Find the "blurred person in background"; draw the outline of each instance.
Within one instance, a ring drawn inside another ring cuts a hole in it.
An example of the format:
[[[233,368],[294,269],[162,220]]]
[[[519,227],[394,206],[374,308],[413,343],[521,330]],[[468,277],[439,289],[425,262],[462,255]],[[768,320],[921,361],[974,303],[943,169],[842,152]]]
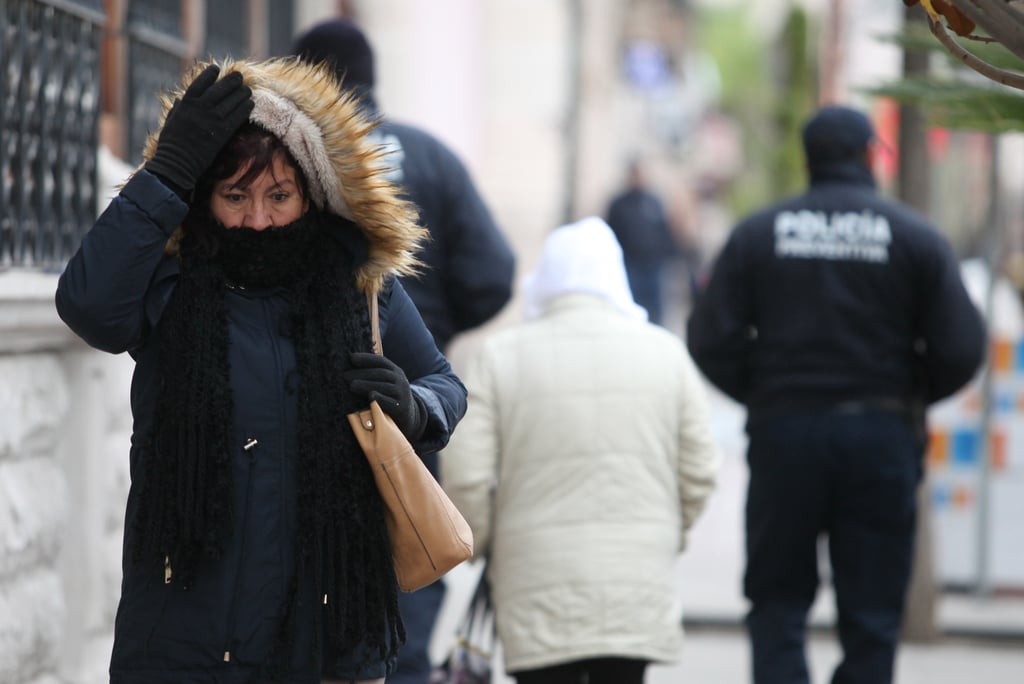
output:
[[[415,222],[415,209],[380,174],[379,153],[366,137],[370,124],[325,68],[286,60],[197,64],[176,91],[164,94],[161,128],[148,139],[142,164],[85,236],[59,281],[55,304],[62,319],[91,346],[112,353],[128,352],[135,361],[132,388],[131,485],[126,509],[122,584],[110,668],[111,684],[205,682],[382,683],[395,666],[403,631],[383,506],[369,465],[344,416],[376,399],[421,454],[442,448],[465,409],[465,392],[395,276],[415,270],[415,246],[426,234]],[[385,356],[373,353],[367,297],[377,297]]]
[[[746,566],[743,589],[751,604],[746,620],[752,651],[755,684],[809,684],[805,653],[806,621],[818,587],[818,539],[827,536],[843,657],[831,679],[832,684],[891,683],[914,552],[916,504],[926,442],[925,407],[965,386],[982,363],[986,337],[981,317],[966,292],[951,245],[922,215],[877,193],[872,171],[876,142],[871,122],[861,111],[832,105],[819,110],[802,129],[809,189],[744,219],[731,231],[687,324],[688,346],[698,366],[718,388],[747,407],[749,484],[746,506]]]
[[[612,199],[607,210],[606,221],[613,231],[622,248],[630,288],[637,303],[646,309],[650,322],[661,325],[663,321],[664,305],[664,290],[663,279],[667,264],[680,253],[670,227],[666,211],[660,198],[649,189],[642,165],[639,160],[632,160],[627,169],[627,188]]]
[[[379,123],[370,136],[388,151],[385,161],[390,167],[389,179],[399,185],[419,210],[419,221],[431,234],[417,255],[426,267],[415,276],[401,280],[442,352],[447,352],[453,337],[490,321],[511,298],[516,257],[476,188],[464,164],[441,141],[421,129],[389,119],[380,112],[374,94],[376,68],[373,50],[364,32],[353,22],[338,18],[319,23],[297,38],[291,51],[309,63],[325,62],[332,67],[345,88],[356,92],[366,114]],[[390,684],[427,684],[432,669],[429,654],[431,635],[446,592],[441,580],[412,594],[401,594],[399,599],[408,639],[400,654],[398,670],[389,679]],[[422,459],[437,477],[437,454],[428,454]]]
[[[648,663],[677,661],[683,640],[682,609],[674,588],[676,561],[715,484],[720,455],[711,435],[705,387],[681,340],[667,330],[649,323],[630,293],[619,244],[604,221],[593,216],[555,230],[545,241],[539,266],[524,288],[526,322],[489,336],[464,375],[470,395],[468,413],[442,459],[442,483],[472,526],[477,556],[485,557],[506,671],[521,684],[641,684]]]

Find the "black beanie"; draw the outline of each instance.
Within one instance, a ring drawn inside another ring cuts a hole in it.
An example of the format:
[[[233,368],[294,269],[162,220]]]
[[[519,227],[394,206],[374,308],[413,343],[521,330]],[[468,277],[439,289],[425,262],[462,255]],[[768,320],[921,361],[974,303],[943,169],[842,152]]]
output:
[[[846,106],[824,106],[812,116],[803,129],[802,135],[806,158],[810,166],[862,159],[869,144],[875,137],[872,125],[868,117],[861,111]]]
[[[331,19],[316,25],[297,39],[291,52],[309,63],[326,62],[333,66],[338,77],[346,87],[372,90],[375,84],[374,62],[373,51],[363,32],[353,23],[344,19]]]

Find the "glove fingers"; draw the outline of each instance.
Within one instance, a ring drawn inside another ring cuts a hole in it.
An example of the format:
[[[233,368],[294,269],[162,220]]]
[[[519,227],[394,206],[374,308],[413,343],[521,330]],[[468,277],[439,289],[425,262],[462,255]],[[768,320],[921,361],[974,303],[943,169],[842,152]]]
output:
[[[375,393],[397,400],[398,393],[395,387],[392,383],[372,381],[360,378],[350,382],[349,387],[352,392],[364,396],[369,396]]]
[[[220,72],[220,67],[215,64],[211,64],[202,71],[193,81],[185,91],[184,98],[198,98],[203,94],[216,82]]]
[[[248,90],[248,87],[243,84],[243,78],[241,73],[236,71],[225,76],[212,85],[204,94],[202,98],[205,105],[211,109],[218,109],[223,101],[231,97],[238,91],[243,89]]]
[[[376,401],[381,404],[382,407],[387,406],[392,408],[398,405],[399,402],[394,398],[382,392],[376,391],[371,391],[368,396],[371,401]]]
[[[392,384],[396,382],[395,374],[391,370],[383,368],[364,368],[362,369],[346,371],[343,377],[350,381],[359,380]]]
[[[350,355],[350,360],[353,366],[359,368],[389,368],[394,365],[382,355],[370,352],[352,352]]]
[[[248,87],[244,87],[229,97],[231,98],[226,98],[215,110],[216,113],[229,123],[234,124],[234,128],[244,123],[247,119],[255,104],[251,98],[251,91]]]
[[[346,376],[349,388],[354,392],[358,392],[361,394],[368,394],[374,391],[383,392],[389,396],[396,396],[397,392],[393,388],[396,386],[393,378],[374,377],[372,378],[362,374],[354,376]]]
[[[401,417],[400,408],[400,402],[396,399],[378,392],[371,392],[368,396],[370,401],[377,401],[383,411],[393,418],[397,418]]]
[[[165,124],[171,120],[178,108],[182,98],[175,98],[173,101],[171,106],[167,113],[165,120]]]

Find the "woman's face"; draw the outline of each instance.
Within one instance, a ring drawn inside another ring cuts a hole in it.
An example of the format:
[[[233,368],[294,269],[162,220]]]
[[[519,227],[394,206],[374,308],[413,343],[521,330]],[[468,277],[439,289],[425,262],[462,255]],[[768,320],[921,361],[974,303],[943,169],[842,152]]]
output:
[[[308,210],[308,201],[303,196],[294,168],[282,158],[276,156],[271,167],[245,187],[236,185],[247,169],[244,167],[231,177],[217,182],[214,186],[210,202],[210,209],[213,217],[226,227],[231,228],[240,227],[260,231],[272,226],[283,226],[298,220]]]

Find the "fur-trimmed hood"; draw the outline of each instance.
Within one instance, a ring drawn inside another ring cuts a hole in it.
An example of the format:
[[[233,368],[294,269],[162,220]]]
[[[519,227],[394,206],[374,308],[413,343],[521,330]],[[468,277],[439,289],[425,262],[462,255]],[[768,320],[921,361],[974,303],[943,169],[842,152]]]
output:
[[[362,291],[377,291],[388,275],[412,275],[420,264],[415,255],[419,245],[429,234],[418,225],[416,207],[400,196],[400,189],[386,178],[385,150],[367,136],[376,124],[362,110],[357,94],[342,89],[330,67],[305,63],[293,56],[260,61],[219,60],[220,77],[236,71],[241,72],[245,84],[251,88],[256,105],[249,119],[281,138],[302,167],[310,187],[310,198],[321,210],[351,219],[359,226],[368,243],[369,258],[357,271],[357,284]],[[162,95],[163,110],[159,128],[148,137],[143,154],[145,161],[153,157],[159,135],[171,107],[203,69],[213,62],[198,62],[185,76],[177,88]],[[177,242],[173,236],[168,249],[175,251]]]

